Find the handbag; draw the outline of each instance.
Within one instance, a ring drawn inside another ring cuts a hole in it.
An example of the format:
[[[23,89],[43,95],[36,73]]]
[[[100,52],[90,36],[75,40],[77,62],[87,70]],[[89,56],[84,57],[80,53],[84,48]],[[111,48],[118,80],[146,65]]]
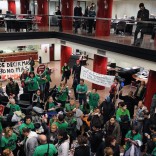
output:
[[[17,114],[13,113],[15,114],[12,116],[11,122],[19,122],[21,120],[21,116],[20,118]]]

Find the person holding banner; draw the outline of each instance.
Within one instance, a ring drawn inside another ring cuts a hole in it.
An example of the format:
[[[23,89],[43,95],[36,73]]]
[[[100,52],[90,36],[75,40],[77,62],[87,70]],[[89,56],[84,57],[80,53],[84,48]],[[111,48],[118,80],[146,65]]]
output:
[[[81,78],[80,83],[77,87],[76,90],[78,94],[79,101],[80,105],[85,104],[86,104],[87,97],[86,94],[88,90],[88,88],[86,84],[84,84],[84,80],[82,79]]]
[[[13,96],[13,97],[16,101],[18,99],[19,89],[20,91],[18,83],[14,81],[13,80],[12,78],[8,78],[9,81],[7,85],[6,86],[6,92],[9,97],[10,95]]]
[[[35,63],[32,57],[30,57],[29,60],[30,68],[30,72],[34,71],[34,67]]]
[[[39,89],[38,79],[40,79],[36,77],[34,73],[35,72],[30,72],[29,75],[30,76],[26,78],[25,82],[28,86],[28,91],[30,95],[30,101],[32,104],[32,98],[33,94]]]
[[[119,83],[119,81],[116,77],[114,80],[114,82],[111,86],[111,88],[109,92],[110,93],[109,97],[110,95],[110,100],[113,102],[115,102],[116,98],[116,94],[118,90],[117,87]]]

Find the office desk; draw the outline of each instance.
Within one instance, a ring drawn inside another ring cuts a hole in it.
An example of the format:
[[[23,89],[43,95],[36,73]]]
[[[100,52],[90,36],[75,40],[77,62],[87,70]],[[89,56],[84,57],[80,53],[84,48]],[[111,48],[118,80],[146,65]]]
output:
[[[8,18],[4,18],[5,26],[8,32],[9,31],[13,30],[17,31],[16,32],[21,30],[19,29],[26,29],[26,31],[30,31],[28,30],[32,29],[33,19],[16,19]]]

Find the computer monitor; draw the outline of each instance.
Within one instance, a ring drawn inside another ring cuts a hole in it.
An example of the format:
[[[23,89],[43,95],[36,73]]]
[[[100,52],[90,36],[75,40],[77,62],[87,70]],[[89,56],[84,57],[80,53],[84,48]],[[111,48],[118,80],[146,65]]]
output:
[[[111,63],[110,66],[112,68],[116,68],[116,63]]]
[[[6,14],[11,14],[11,11],[6,11]]]
[[[31,15],[31,11],[29,10],[27,10],[27,14],[30,15]]]

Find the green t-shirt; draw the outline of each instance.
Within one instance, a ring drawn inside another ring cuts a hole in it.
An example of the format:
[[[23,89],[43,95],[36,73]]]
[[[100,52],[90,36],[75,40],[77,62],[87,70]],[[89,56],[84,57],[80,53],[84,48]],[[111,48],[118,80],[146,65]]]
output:
[[[61,122],[63,123],[57,122],[52,123],[57,125],[56,126],[58,127],[58,130],[66,130],[68,126],[68,123],[66,122]]]
[[[0,116],[0,134],[1,134],[3,130],[1,122],[2,120],[2,116]]]
[[[28,128],[32,130],[35,128],[33,123],[31,122],[30,124],[22,123],[19,128],[19,131],[22,136],[22,132],[23,128]]]
[[[142,140],[141,134],[139,134],[139,133],[135,135],[132,135],[132,131],[128,131],[128,132],[125,137],[125,138],[129,138],[134,141],[137,140],[143,141]],[[131,145],[130,142],[127,142],[126,145],[126,150],[128,150],[129,149]]]
[[[47,109],[55,108],[55,106],[54,102],[50,103],[49,104],[49,108]]]
[[[94,108],[98,106],[98,104],[100,97],[98,93],[90,93],[89,96],[89,105],[93,107]]]
[[[116,113],[116,120],[119,122],[121,122],[121,116],[128,115],[130,121],[130,114],[128,109],[127,109],[124,111],[123,112],[121,108],[118,108],[117,112]]]
[[[46,154],[48,149],[48,144],[43,144],[45,145],[41,145],[37,147],[36,148],[34,152],[33,156],[44,156],[45,152]],[[57,153],[57,149],[56,148],[53,144],[49,144],[49,150],[48,154],[49,152],[48,156],[52,156]]]
[[[88,91],[87,85],[83,84],[85,85],[79,85],[81,84],[77,85],[76,91],[78,92],[82,92],[80,93],[78,93],[79,98],[84,98],[82,97],[86,96],[87,91]]]
[[[5,149],[9,148],[9,149],[13,151],[14,149],[15,151],[16,147],[17,135],[14,133],[13,132],[11,137],[7,138],[4,136],[2,136],[1,143],[1,147]]]
[[[39,75],[35,76],[37,77],[39,85],[45,84],[46,82],[46,80],[42,79],[43,78]]]
[[[68,88],[65,88],[62,92],[60,96],[59,95],[58,100],[62,101],[66,101],[68,96]],[[58,89],[59,93],[61,89],[59,85]]]
[[[66,103],[68,104],[65,104],[65,111],[68,112],[72,111],[75,107],[76,108],[75,104],[73,105],[69,104],[71,103]]]
[[[27,77],[25,81],[26,84],[28,84],[28,91],[35,91],[39,88],[38,81],[40,78],[39,79],[36,75],[34,78]]]
[[[19,105],[15,104],[10,104],[10,110],[9,115],[13,115],[15,111],[20,111],[20,109]]]

